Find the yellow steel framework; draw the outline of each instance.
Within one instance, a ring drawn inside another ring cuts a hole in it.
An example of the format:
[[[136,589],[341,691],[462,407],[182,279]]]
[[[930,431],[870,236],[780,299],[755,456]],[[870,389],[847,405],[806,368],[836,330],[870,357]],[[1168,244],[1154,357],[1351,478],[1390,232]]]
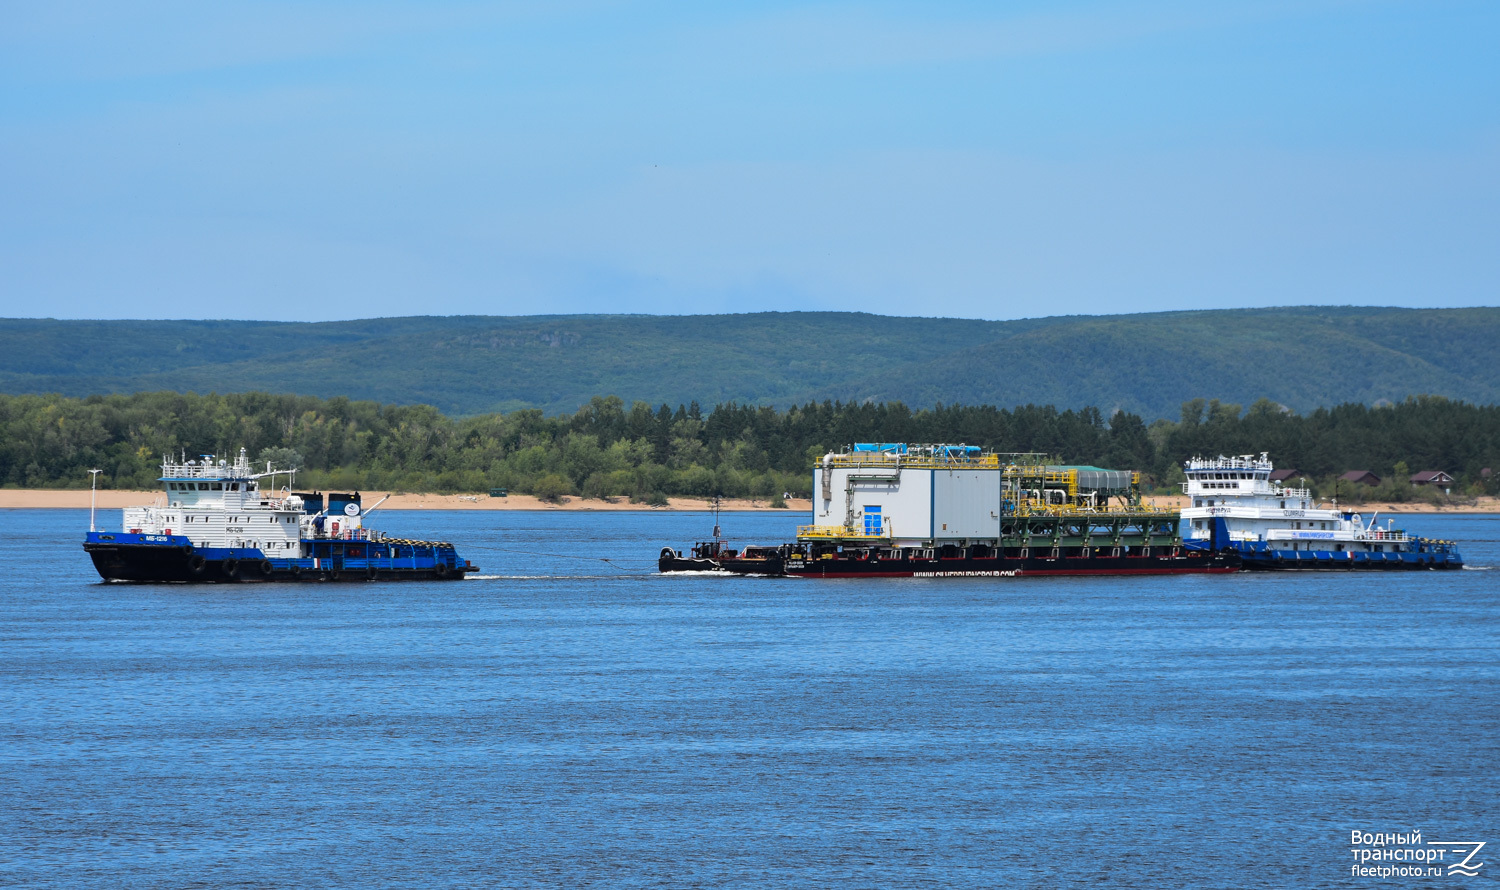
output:
[[[1001,470],[1004,483],[1033,482],[1045,487],[1064,490],[1070,500],[1079,496],[1079,470],[1071,468],[1048,467],[1040,454],[1005,454],[993,453],[970,456],[931,454],[897,454],[874,452],[857,452],[831,455],[826,458],[828,468],[895,469],[950,469]],[[1131,472],[1131,486],[1139,486],[1140,472]]]
[[[1140,482],[1140,472],[1132,472],[1130,503],[1120,506],[1085,503],[1087,496],[1080,493],[1080,470],[1047,465],[1048,455],[1037,453],[988,453],[976,455],[953,454],[935,450],[915,453],[859,452],[829,455],[818,464],[819,469],[839,468],[888,471],[894,480],[902,469],[996,470],[1002,473],[1002,497],[1009,502],[1006,516],[1098,520],[1125,520],[1144,517],[1160,517],[1179,513],[1176,509],[1142,505],[1135,494]],[[890,540],[889,532],[868,533],[862,528],[847,525],[837,526],[806,525],[798,528],[798,539],[806,541],[844,541],[877,543]],[[1046,503],[1050,491],[1063,493],[1064,504]]]
[[[802,540],[854,540],[876,542],[890,540],[890,535],[885,533],[875,534],[866,534],[862,528],[853,528],[846,526],[829,526],[807,525],[798,527],[797,539]]]
[[[994,469],[1020,467],[1043,468],[1044,462],[1039,460],[1022,463],[1011,459],[1016,457],[1043,458],[1041,454],[1031,455],[988,453],[975,456],[928,454],[922,453],[898,454],[875,452],[856,452],[830,455],[826,458],[832,468],[858,468],[865,467],[933,469]]]

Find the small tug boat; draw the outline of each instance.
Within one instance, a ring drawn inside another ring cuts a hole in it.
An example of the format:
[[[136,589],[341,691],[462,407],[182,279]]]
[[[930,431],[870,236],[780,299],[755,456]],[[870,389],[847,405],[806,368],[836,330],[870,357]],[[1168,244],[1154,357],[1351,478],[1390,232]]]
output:
[[[658,570],[663,573],[684,572],[709,572],[762,575],[767,574],[784,574],[781,549],[776,547],[748,547],[741,551],[735,550],[722,538],[720,522],[721,498],[716,495],[712,500],[714,523],[711,541],[696,542],[690,550],[690,555],[685,556],[669,547],[663,548],[659,556]]]
[[[1460,569],[1465,564],[1453,541],[1411,537],[1388,520],[1384,528],[1377,525],[1378,514],[1365,520],[1361,514],[1331,504],[1328,508],[1316,508],[1309,489],[1287,487],[1269,480],[1273,467],[1267,452],[1256,456],[1193,458],[1185,463],[1184,491],[1191,499],[1191,506],[1181,512],[1189,525],[1187,546],[1213,552],[1227,546],[1237,550],[1246,570],[1357,570],[1390,571],[1426,569]]]
[[[669,547],[660,551],[659,572],[708,571],[747,575],[815,577],[917,577],[1165,574],[1234,572],[1241,566],[1236,549],[1185,548],[1179,533],[1180,512],[1141,503],[1138,473],[1089,467],[1049,465],[1042,454],[995,454],[970,445],[861,443],[842,453],[828,453],[814,470],[813,524],[800,527],[795,542],[734,550],[721,538],[716,514],[713,540],[696,544],[687,557]]]
[[[155,505],[124,509],[122,531],[99,531],[92,523],[83,546],[104,580],[151,582],[226,583],[255,581],[456,580],[478,568],[458,557],[451,543],[391,538],[363,526],[364,517],[380,504],[364,508],[359,493],[328,493],[279,491],[261,481],[289,471],[253,472],[243,448],[234,464],[207,454],[197,461],[163,459],[161,480],[167,497]]]

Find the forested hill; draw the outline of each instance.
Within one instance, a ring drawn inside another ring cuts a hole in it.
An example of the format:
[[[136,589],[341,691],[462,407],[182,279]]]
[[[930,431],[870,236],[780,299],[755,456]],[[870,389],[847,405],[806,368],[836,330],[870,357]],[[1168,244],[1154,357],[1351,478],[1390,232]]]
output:
[[[902,404],[812,403],[783,410],[734,404],[676,409],[598,396],[572,415],[547,417],[535,409],[451,419],[429,407],[258,393],[191,395],[162,392],[83,398],[0,394],[0,486],[89,486],[91,469],[99,469],[104,488],[155,488],[163,454],[232,454],[244,447],[253,460],[301,470],[300,484],[321,488],[478,492],[497,487],[543,496],[625,497],[658,504],[666,495],[769,497],[788,490],[810,495],[811,466],[824,452],[861,441],[962,442],[1004,452],[1045,452],[1070,462],[1141,470],[1150,484],[1172,492],[1188,456],[1270,452],[1279,468],[1295,468],[1318,489],[1332,492],[1335,475],[1351,469],[1371,470],[1384,480],[1371,494],[1390,501],[1417,497],[1407,475],[1419,469],[1443,469],[1455,477],[1454,492],[1470,496],[1500,492],[1500,407],[1418,397],[1380,408],[1346,405],[1290,415],[1264,400],[1249,407],[1193,399],[1180,407],[1178,421],[1145,422],[1123,411],[1107,418],[1094,408],[1060,411],[1051,407],[946,406],[915,411]]]
[[[423,317],[332,322],[0,320],[0,392],[83,395],[163,390],[210,392],[264,391],[428,405],[460,415],[534,407],[551,414],[570,413],[603,392],[658,405],[738,403],[781,406],[824,400],[997,405],[1045,404],[1175,418],[1183,401],[1200,396],[1247,404],[1264,397],[1299,412],[1333,404],[1396,402],[1411,394],[1432,394],[1484,404],[1500,403],[1500,308],[1429,310],[1345,307],[1298,307],[1102,316],[1070,316],[998,322],[948,318],[896,318],[857,313],[769,313],[691,317],[629,316]]]

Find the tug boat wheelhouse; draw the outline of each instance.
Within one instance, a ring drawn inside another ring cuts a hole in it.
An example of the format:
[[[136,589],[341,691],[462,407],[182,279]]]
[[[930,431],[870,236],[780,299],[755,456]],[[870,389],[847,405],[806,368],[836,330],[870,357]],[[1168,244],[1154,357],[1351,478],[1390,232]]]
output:
[[[1286,487],[1269,479],[1273,466],[1265,452],[1256,457],[1251,455],[1190,460],[1185,464],[1186,482],[1182,485],[1192,504],[1181,512],[1188,525],[1188,547],[1216,550],[1229,546],[1239,552],[1245,570],[1372,570],[1455,569],[1464,567],[1462,558],[1453,542],[1409,536],[1388,520],[1384,528],[1376,524],[1376,514],[1366,519],[1358,512],[1316,506],[1308,489]]]
[[[1048,465],[1041,454],[990,454],[973,445],[861,443],[842,453],[827,453],[813,472],[813,524],[799,527],[796,542],[735,550],[720,538],[716,519],[714,540],[697,544],[688,556],[664,547],[657,563],[660,572],[713,571],[741,574],[825,577],[908,577],[1157,574],[1231,572],[1240,568],[1237,552],[1183,547],[1177,510],[1143,505],[1139,495],[1139,473],[1089,467]]]
[[[363,508],[359,493],[328,493],[297,493],[262,486],[262,481],[288,471],[253,472],[242,448],[234,464],[207,454],[200,461],[163,459],[161,480],[167,497],[156,505],[124,509],[122,531],[89,530],[83,546],[104,580],[208,583],[305,580],[458,580],[478,568],[459,558],[450,543],[396,539],[363,527],[363,517],[378,506]]]

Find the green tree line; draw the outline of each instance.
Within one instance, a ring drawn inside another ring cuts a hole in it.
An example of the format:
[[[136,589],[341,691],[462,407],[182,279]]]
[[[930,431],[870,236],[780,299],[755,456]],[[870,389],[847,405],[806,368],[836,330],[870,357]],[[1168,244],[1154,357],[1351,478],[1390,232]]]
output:
[[[429,407],[263,393],[207,394],[149,393],[85,397],[0,395],[0,484],[10,487],[87,487],[91,467],[103,470],[101,485],[114,488],[154,488],[162,454],[233,456],[243,446],[254,459],[299,468],[298,484],[306,487],[478,493],[496,487],[548,497],[626,497],[649,503],[671,495],[779,498],[782,492],[809,493],[815,456],[860,441],[967,443],[1001,451],[1046,452],[1065,462],[1141,470],[1153,486],[1170,486],[1181,479],[1180,463],[1189,456],[1269,452],[1278,467],[1295,467],[1322,486],[1347,469],[1366,469],[1390,478],[1399,470],[1442,469],[1455,476],[1463,494],[1494,493],[1495,479],[1482,471],[1500,464],[1500,406],[1481,406],[1435,397],[1415,397],[1383,407],[1348,404],[1297,415],[1263,399],[1250,407],[1198,399],[1183,404],[1180,420],[1147,424],[1136,414],[1030,405],[1011,408],[951,405],[915,410],[901,403],[810,403],[785,409],[729,403],[705,411],[695,403],[674,408],[599,396],[571,415],[547,416],[537,409],[454,418]]]

